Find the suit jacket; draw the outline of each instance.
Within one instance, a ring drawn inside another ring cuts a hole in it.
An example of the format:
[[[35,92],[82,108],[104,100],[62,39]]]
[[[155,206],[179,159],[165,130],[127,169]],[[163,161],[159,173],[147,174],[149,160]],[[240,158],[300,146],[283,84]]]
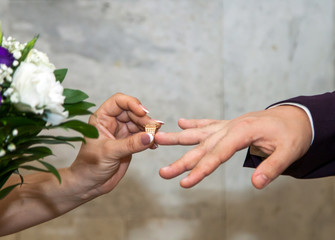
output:
[[[292,176],[296,178],[317,178],[335,175],[335,92],[312,96],[301,96],[278,102],[281,103],[297,103],[306,106],[310,111],[313,119],[314,129],[314,140],[306,154],[287,168],[283,174]],[[246,167],[250,167],[255,168],[262,162],[261,158],[250,154],[250,148],[249,148],[244,165]]]

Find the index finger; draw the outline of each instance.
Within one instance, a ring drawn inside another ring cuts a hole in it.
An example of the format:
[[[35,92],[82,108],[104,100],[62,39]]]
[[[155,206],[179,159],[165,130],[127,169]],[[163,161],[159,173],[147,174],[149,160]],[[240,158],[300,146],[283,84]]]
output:
[[[204,132],[199,131],[196,129],[189,129],[179,132],[168,132],[170,133],[162,132],[158,132],[155,136],[155,141],[157,144],[164,145],[194,145],[200,143],[200,142],[207,134]]]
[[[192,145],[197,144],[204,140],[209,136],[219,131],[223,132],[227,131],[225,129],[227,121],[209,120],[211,119],[194,120],[190,120],[182,119],[178,121],[182,128],[184,127],[187,128],[179,132],[171,133],[165,133],[161,132],[157,133],[155,139],[157,144],[166,145]]]
[[[148,112],[148,111],[141,103],[137,98],[120,93],[116,93],[102,104],[97,111],[98,115],[100,113],[113,117],[120,115],[123,111],[130,111],[134,113],[135,115],[140,116],[145,116]]]
[[[222,122],[223,120],[218,121],[220,120],[208,119],[187,119],[181,118],[180,120],[179,118],[178,124],[182,129],[197,128],[205,127],[209,125],[217,123],[221,121]]]

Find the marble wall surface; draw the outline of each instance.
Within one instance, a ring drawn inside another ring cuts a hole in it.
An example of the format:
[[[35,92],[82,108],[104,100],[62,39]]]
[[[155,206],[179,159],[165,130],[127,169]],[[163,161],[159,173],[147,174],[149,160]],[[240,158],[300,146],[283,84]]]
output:
[[[0,18],[5,34],[14,36],[21,41],[29,41],[36,33],[41,34],[36,46],[47,53],[56,66],[70,68],[64,84],[69,87],[79,88],[88,93],[91,101],[99,105],[113,93],[120,92],[135,96],[149,109],[151,117],[165,121],[164,131],[178,131],[177,120],[181,118],[201,118],[230,119],[246,112],[262,109],[273,102],[294,96],[320,93],[334,90],[334,0],[315,1],[311,0],[235,0],[183,0],[179,1],[149,0],[0,0]],[[158,170],[183,155],[189,147],[161,147],[154,151],[147,151],[136,155],[124,179],[114,191],[54,220],[3,238],[21,240],[59,239],[166,240],[208,240],[332,239],[335,234],[334,178],[303,181],[281,176],[266,189],[260,191],[253,188],[249,180],[253,170],[242,168],[245,151],[238,152],[231,160],[194,188],[186,190],[179,187],[179,178],[167,181],[159,177]],[[78,151],[67,147],[55,148],[57,158],[49,159],[59,167],[69,166]]]

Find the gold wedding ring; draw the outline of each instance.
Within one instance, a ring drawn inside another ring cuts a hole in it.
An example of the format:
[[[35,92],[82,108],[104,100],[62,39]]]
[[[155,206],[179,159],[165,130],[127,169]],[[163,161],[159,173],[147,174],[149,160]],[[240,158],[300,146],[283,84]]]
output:
[[[155,135],[155,134],[157,131],[157,129],[159,125],[157,124],[146,124],[145,127],[145,132],[147,133],[151,133],[149,134]]]

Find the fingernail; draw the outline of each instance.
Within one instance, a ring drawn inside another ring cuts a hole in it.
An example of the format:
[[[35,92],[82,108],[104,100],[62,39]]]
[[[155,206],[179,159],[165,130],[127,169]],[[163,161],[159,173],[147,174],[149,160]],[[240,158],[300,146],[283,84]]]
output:
[[[154,149],[156,149],[160,146],[158,144],[154,143],[153,148]]]
[[[140,105],[140,106],[143,110],[144,111],[147,113],[149,113],[149,110],[141,104]]]
[[[162,122],[164,121],[154,119],[154,121],[161,124],[165,124],[165,122]]]
[[[146,133],[147,134],[143,134],[141,137],[141,141],[143,145],[148,145],[153,141],[154,137],[152,134]]]
[[[270,179],[265,175],[263,174],[259,174],[256,178],[257,183],[262,187],[260,188],[263,188],[269,184],[270,183]]]
[[[166,166],[160,169],[164,171],[169,169],[169,166]]]

